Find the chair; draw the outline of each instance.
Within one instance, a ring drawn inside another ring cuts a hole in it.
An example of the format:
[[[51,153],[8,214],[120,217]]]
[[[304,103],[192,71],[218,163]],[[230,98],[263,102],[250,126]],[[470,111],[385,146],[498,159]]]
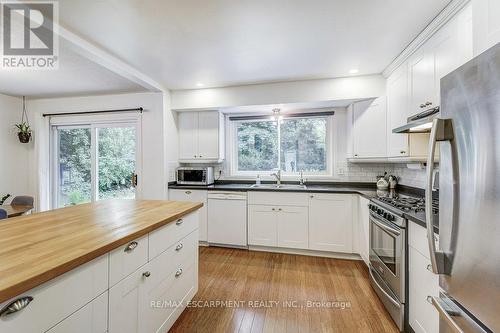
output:
[[[0,220],[2,219],[6,219],[7,217],[7,213],[4,209],[0,209]]]
[[[10,205],[14,206],[16,205],[29,206],[33,207],[34,203],[34,198],[30,196],[17,196],[13,198],[10,204]]]

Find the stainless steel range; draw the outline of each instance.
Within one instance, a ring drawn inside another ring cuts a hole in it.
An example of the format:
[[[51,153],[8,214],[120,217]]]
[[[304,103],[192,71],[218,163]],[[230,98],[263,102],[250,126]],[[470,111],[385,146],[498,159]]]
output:
[[[405,304],[406,285],[405,283],[406,263],[406,231],[407,221],[400,212],[387,209],[372,200],[369,206],[370,212],[370,269],[371,284],[391,316],[402,332],[404,328]]]
[[[370,214],[370,270],[371,284],[400,330],[404,331],[405,321],[405,307],[407,295],[406,287],[407,257],[406,251],[407,245],[407,220],[404,213],[419,214],[425,214],[425,199],[421,197],[404,195],[390,195],[372,199],[369,206]],[[438,200],[432,200],[433,213],[437,215],[438,205]]]

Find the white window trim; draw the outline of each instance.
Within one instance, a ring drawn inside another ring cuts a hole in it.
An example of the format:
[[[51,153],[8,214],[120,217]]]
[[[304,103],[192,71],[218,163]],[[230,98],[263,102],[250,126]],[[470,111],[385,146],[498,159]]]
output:
[[[226,131],[230,134],[226,136],[226,146],[229,175],[225,178],[243,179],[254,178],[258,175],[264,179],[267,178],[274,179],[271,175],[274,171],[237,171],[237,138],[236,125],[242,122],[263,121],[261,120],[233,121],[229,120],[230,115],[226,115],[226,122],[227,126]],[[304,172],[304,175],[309,179],[314,179],[331,178],[335,176],[334,171],[335,170],[334,165],[335,160],[334,153],[337,149],[334,149],[334,131],[335,123],[334,116],[327,116],[326,147],[326,159],[327,169],[323,172]],[[286,172],[282,171],[282,177],[285,181],[287,178],[295,180],[300,172]]]
[[[142,199],[142,115],[138,114],[134,115],[128,114],[117,114],[115,115],[92,115],[70,116],[60,116],[51,118],[49,123],[50,129],[50,147],[49,151],[50,169],[50,199],[49,206],[53,209],[58,208],[58,189],[59,183],[58,170],[59,168],[58,163],[57,152],[59,151],[57,133],[57,129],[84,128],[89,128],[91,131],[91,160],[96,162],[91,165],[91,176],[92,180],[91,189],[91,202],[96,202],[98,193],[95,187],[98,181],[97,170],[97,141],[96,137],[98,128],[127,127],[136,127],[136,171],[139,181],[136,190],[136,199]]]

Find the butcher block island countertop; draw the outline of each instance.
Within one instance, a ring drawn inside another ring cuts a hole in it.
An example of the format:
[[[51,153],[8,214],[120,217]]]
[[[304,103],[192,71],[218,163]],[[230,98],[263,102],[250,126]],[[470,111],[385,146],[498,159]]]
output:
[[[107,200],[8,219],[0,222],[0,303],[42,284],[146,234],[202,207],[203,203],[147,200]]]

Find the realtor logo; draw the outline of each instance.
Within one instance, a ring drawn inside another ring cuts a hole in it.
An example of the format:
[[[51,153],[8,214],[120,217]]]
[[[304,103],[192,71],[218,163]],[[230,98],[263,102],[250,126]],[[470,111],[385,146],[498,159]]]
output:
[[[1,56],[1,69],[58,69],[58,40],[56,32],[57,24],[54,23],[58,13],[58,3],[50,1],[24,2],[12,2],[0,1],[1,11],[1,40],[2,49]]]

